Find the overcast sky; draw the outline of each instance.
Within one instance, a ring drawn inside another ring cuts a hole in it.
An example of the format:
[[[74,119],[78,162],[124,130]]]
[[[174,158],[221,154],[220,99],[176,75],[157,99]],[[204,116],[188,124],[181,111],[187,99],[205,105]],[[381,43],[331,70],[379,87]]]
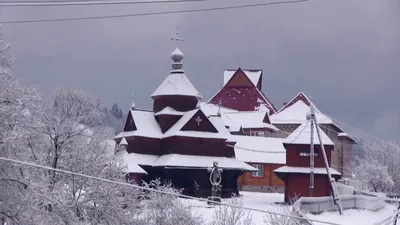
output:
[[[301,90],[311,96],[318,108],[332,117],[353,125],[382,138],[400,140],[400,5],[399,0],[311,0],[304,3],[288,4],[223,11],[99,20],[30,24],[4,24],[4,30],[12,45],[12,52],[16,59],[15,74],[40,88],[42,92],[49,94],[56,86],[65,85],[81,88],[99,97],[107,106],[117,101],[126,111],[130,104],[132,91],[136,96],[136,105],[141,108],[151,108],[150,95],[169,72],[171,64],[170,54],[176,45],[170,40],[178,25],[184,42],[180,47],[185,56],[184,65],[187,76],[207,100],[222,87],[224,69],[240,67],[264,69],[263,90],[278,108]],[[210,0],[209,2],[193,3],[104,6],[32,7],[0,7],[0,21],[124,14],[233,5],[264,2],[259,0]]]

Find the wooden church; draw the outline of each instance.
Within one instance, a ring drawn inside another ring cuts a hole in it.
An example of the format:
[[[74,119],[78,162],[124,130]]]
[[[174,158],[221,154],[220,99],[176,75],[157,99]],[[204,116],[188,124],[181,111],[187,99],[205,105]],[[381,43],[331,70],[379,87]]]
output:
[[[114,138],[117,143],[126,142],[128,154],[124,158],[125,162],[135,163],[144,169],[146,173],[142,173],[140,179],[147,182],[157,178],[167,182],[171,182],[175,188],[183,190],[183,194],[202,197],[209,197],[211,192],[210,175],[207,169],[213,166],[214,161],[218,162],[219,167],[223,169],[222,175],[221,192],[222,197],[229,197],[233,194],[238,194],[237,179],[245,172],[257,171],[257,169],[235,158],[234,148],[235,142],[229,139],[230,135],[220,115],[211,115],[200,107],[199,101],[202,97],[184,73],[182,61],[185,55],[177,48],[170,54],[173,61],[171,72],[150,97],[154,100],[152,111],[138,110],[133,103],[129,111],[124,130]]]

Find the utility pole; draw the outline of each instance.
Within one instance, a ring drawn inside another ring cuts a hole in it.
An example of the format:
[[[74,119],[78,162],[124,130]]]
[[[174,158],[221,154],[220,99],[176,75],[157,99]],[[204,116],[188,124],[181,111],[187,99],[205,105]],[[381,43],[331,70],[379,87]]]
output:
[[[338,207],[340,215],[343,215],[343,210],[336,183],[334,178],[332,178],[329,168],[329,163],[327,159],[325,148],[321,137],[320,128],[316,117],[315,114],[313,115],[311,115],[311,119],[314,120],[317,133],[321,149],[321,153],[322,152],[325,165],[329,181],[330,181],[332,191],[333,199],[334,203],[339,206]]]
[[[399,217],[399,212],[398,212],[400,209],[400,201],[398,204],[398,209],[397,207],[398,211],[396,213],[394,220],[394,225],[397,225],[398,215]]]
[[[311,197],[313,196],[314,188],[314,156],[315,158],[314,151],[314,122],[313,117],[315,116],[315,112],[312,103],[310,106],[310,114],[306,116],[308,121],[309,119],[311,127],[310,130],[310,179],[309,196]]]

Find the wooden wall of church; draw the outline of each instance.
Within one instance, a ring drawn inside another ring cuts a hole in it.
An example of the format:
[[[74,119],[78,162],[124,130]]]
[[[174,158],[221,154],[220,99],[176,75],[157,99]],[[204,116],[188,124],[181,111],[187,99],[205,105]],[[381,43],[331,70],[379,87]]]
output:
[[[171,153],[179,154],[196,155],[209,156],[234,157],[234,149],[227,146],[225,140],[221,139],[216,139],[196,138],[196,139],[188,137],[170,137],[172,138],[162,139],[162,145],[164,154],[173,154]]]
[[[127,151],[128,153],[132,153],[149,154],[158,155],[162,154],[161,141],[158,139],[153,139],[141,137],[130,137],[126,139],[128,143]]]
[[[309,167],[310,165],[310,157],[309,155],[305,156],[301,156],[300,154],[301,152],[308,153],[310,152],[310,147],[309,145],[305,145],[285,144],[286,152],[286,161],[288,166],[305,167]],[[315,146],[314,149],[315,149],[315,153],[318,154],[314,159],[315,161],[315,167],[325,167],[325,165],[323,157],[320,146]],[[329,164],[330,164],[331,156],[331,152],[333,148],[333,146],[325,146],[325,148]]]
[[[156,97],[154,100],[153,107],[153,111],[156,113],[168,106],[178,111],[184,112],[189,111],[195,109],[198,102],[197,98],[196,97],[188,96],[159,96],[161,97]]]

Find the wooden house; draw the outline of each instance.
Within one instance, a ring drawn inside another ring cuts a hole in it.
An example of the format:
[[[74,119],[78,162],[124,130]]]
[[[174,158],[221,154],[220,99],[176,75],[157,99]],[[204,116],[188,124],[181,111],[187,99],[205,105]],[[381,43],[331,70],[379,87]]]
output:
[[[336,151],[332,152],[331,163],[332,163],[332,167],[341,172],[345,176],[350,176],[346,172],[345,168],[349,166],[353,159],[352,155],[353,149],[353,145],[355,144],[355,140],[345,133],[331,118],[320,111],[303,92],[301,92],[288,102],[284,103],[283,107],[274,114],[270,116],[271,123],[278,129],[277,136],[285,138],[295,130],[303,123],[306,122],[306,115],[309,111],[310,105],[313,104],[318,122],[321,128],[328,137],[333,141]]]
[[[286,151],[286,165],[274,170],[275,174],[285,182],[285,202],[289,203],[289,202],[297,197],[310,197],[310,158],[311,122],[304,122],[293,132],[285,139],[284,144]],[[326,168],[325,165],[319,139],[315,132],[313,139],[314,145],[314,164],[314,188],[313,197],[330,196],[331,190]],[[334,149],[334,144],[326,134],[321,130],[321,139],[326,151],[326,155],[329,163],[331,158],[331,153]],[[330,162],[328,167],[334,179],[338,179],[342,176],[338,171],[330,167]],[[314,124],[314,131],[316,131],[316,127]]]

